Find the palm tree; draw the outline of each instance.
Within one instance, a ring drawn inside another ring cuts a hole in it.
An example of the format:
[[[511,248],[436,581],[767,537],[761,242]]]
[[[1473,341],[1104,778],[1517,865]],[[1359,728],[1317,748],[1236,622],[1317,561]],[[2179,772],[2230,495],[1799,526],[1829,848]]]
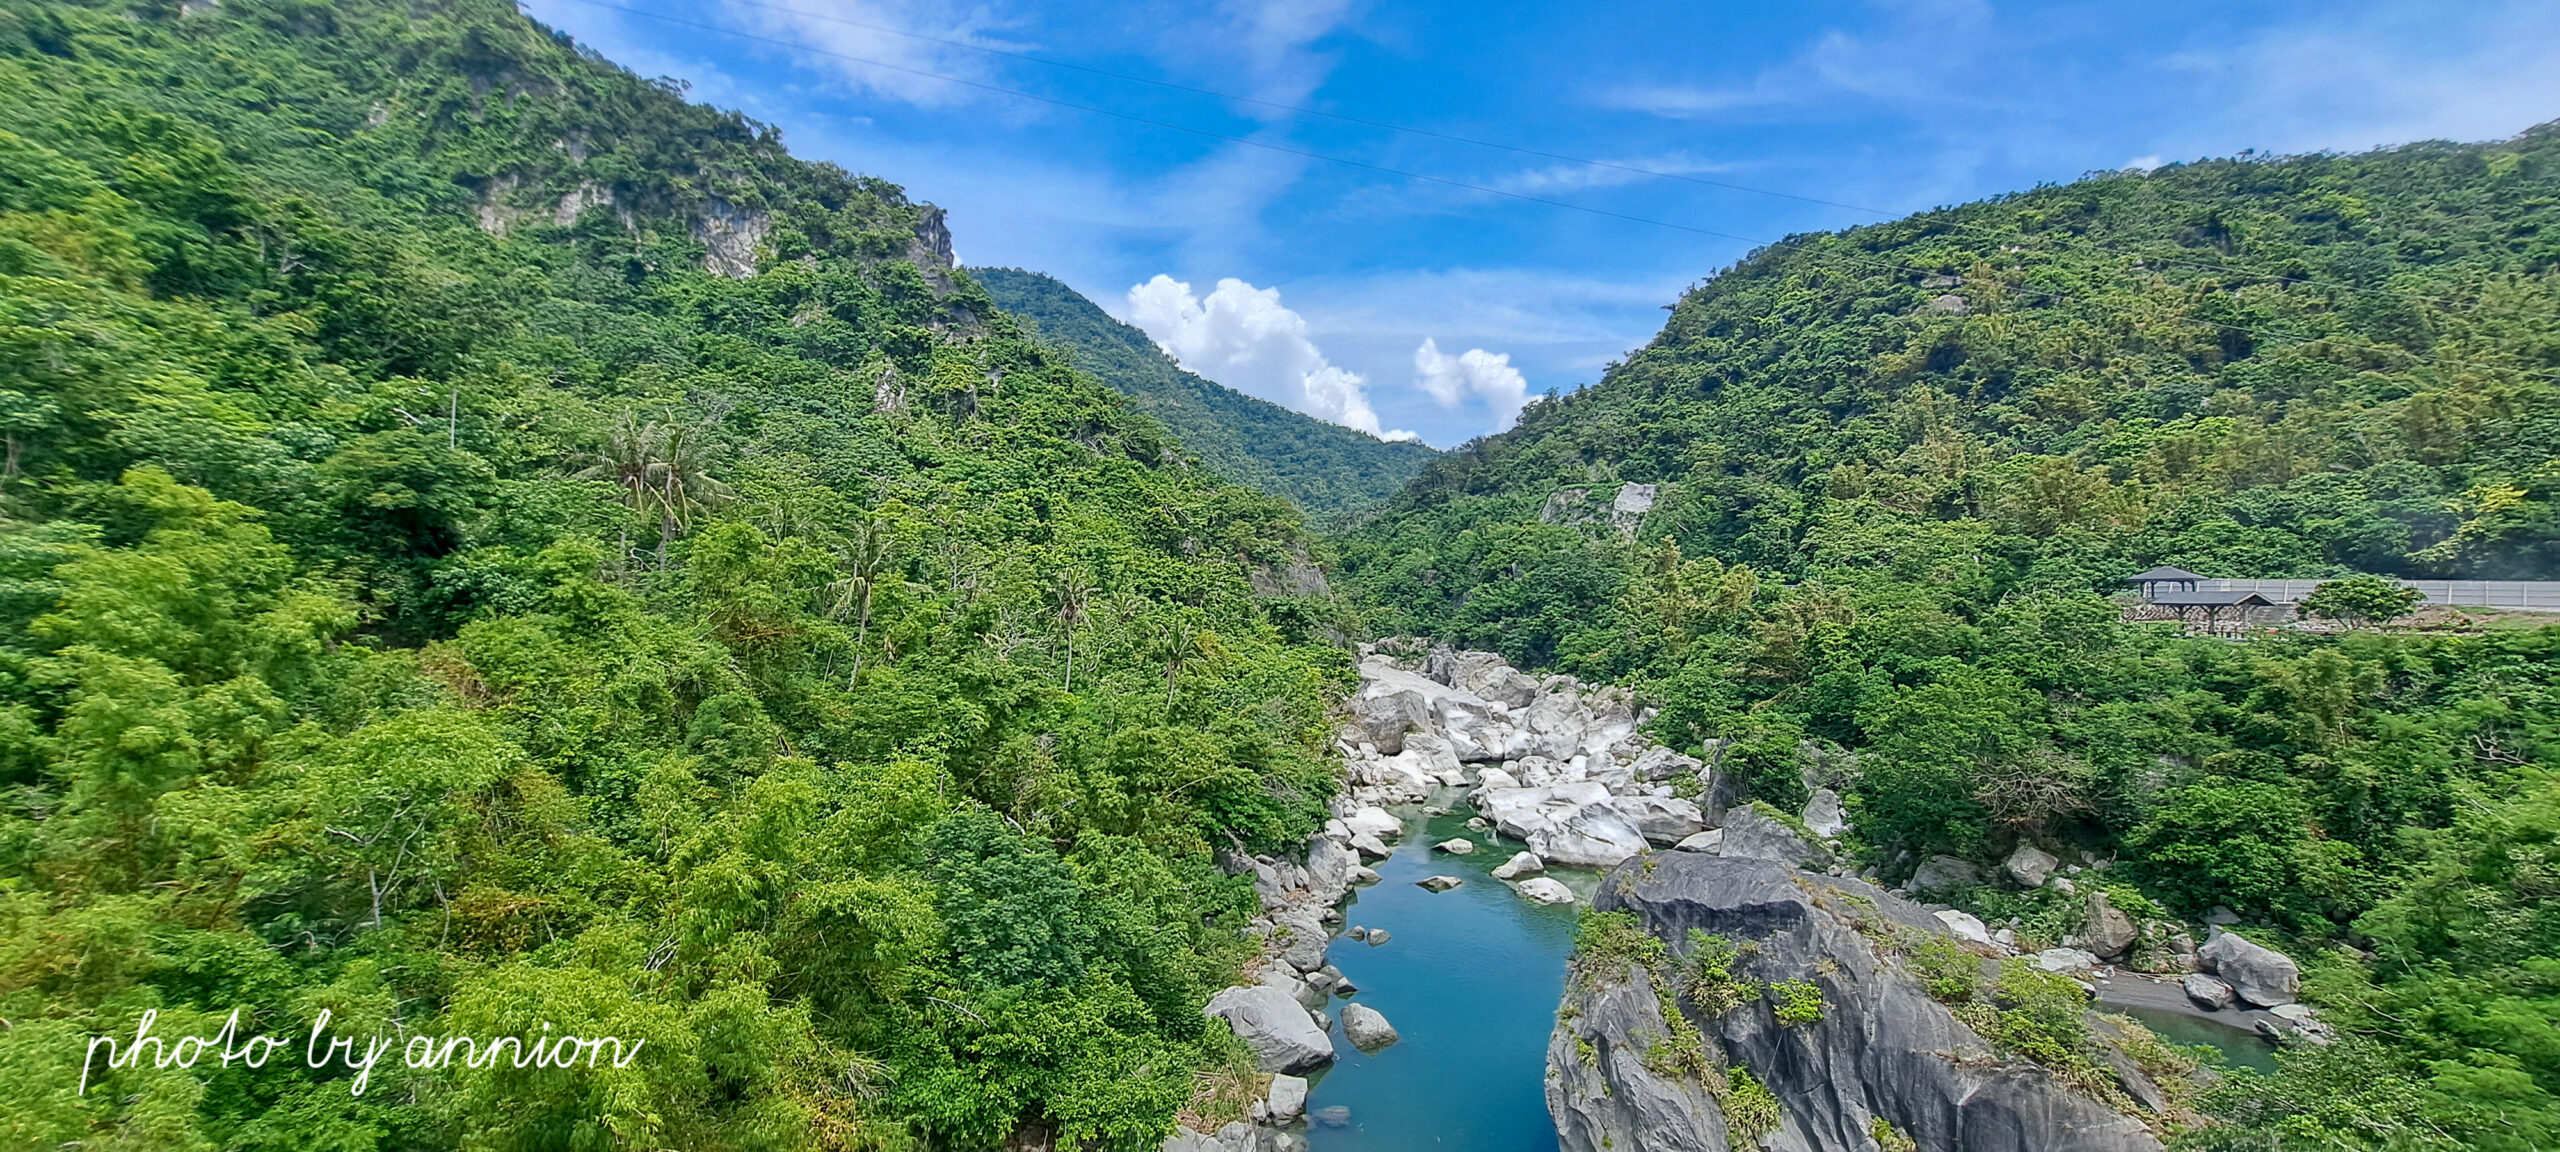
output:
[[[1187,619],[1177,618],[1162,625],[1154,635],[1156,655],[1165,663],[1168,705],[1174,698],[1178,675],[1194,658],[1207,654],[1210,635]]]
[[[655,514],[661,523],[657,555],[659,570],[666,569],[668,541],[690,527],[694,514],[733,497],[730,489],[706,473],[710,447],[699,427],[640,421],[636,413],[625,409],[608,432],[605,447],[584,457],[589,465],[574,476],[578,479],[601,479],[613,482],[622,500],[642,516]],[[620,538],[625,562],[629,554],[628,525]]]
[[[859,675],[874,597],[879,587],[881,573],[889,566],[892,540],[887,525],[876,517],[868,517],[858,526],[853,537],[838,549],[838,569],[846,575],[828,586],[833,599],[825,614],[831,619],[840,620],[850,613],[857,619],[856,653],[849,688]]]
[[[659,442],[659,458],[654,483],[661,526],[658,548],[658,567],[662,571],[666,569],[668,541],[690,529],[693,515],[734,498],[732,489],[708,475],[707,466],[714,447],[699,427],[685,425],[664,426]]]
[[[1065,630],[1066,642],[1066,666],[1063,686],[1066,691],[1072,692],[1073,650],[1074,629],[1084,617],[1094,591],[1092,580],[1079,569],[1069,568],[1056,573],[1055,594],[1058,604],[1058,617]]]
[[[632,411],[624,410],[609,429],[603,449],[582,455],[589,465],[572,476],[581,480],[608,480],[614,484],[622,501],[642,515],[647,515],[654,503],[656,464],[663,427],[653,422],[643,425]],[[618,569],[626,565],[629,557],[629,525],[626,521],[621,530]]]

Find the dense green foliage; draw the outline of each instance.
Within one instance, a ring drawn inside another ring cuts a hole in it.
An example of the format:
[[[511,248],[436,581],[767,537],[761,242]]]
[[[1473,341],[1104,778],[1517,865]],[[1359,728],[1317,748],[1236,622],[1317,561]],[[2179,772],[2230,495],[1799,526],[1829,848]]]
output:
[[[1253,892],[1212,865],[1212,848],[1303,841],[1333,784],[1318,747],[1348,659],[1295,638],[1312,616],[1255,596],[1249,577],[1308,547],[1288,507],[1185,464],[1162,428],[1031,340],[943,262],[937,215],[884,184],[789,158],[770,131],[627,74],[534,27],[503,0],[11,3],[0,4],[0,1141],[0,1146],[260,1149],[994,1147],[1027,1125],[1100,1148],[1154,1147],[1228,1040],[1204,1026],[1199,1003],[1233,975]],[[300,1037],[324,1008],[340,1036],[612,1035],[647,1046],[625,1069],[376,1069],[369,1083],[299,1068]],[[97,1070],[78,1094],[84,1035],[207,1034],[236,1006],[244,1029],[295,1041],[269,1068]]]
[[[2402,630],[2262,635],[2244,644],[2124,620],[2116,581],[2159,562],[2229,577],[2560,577],[2560,127],[2492,145],[2422,145],[2366,155],[2216,162],[2083,181],[1769,249],[1687,293],[1659,338],[1589,389],[1532,406],[1516,430],[1448,454],[1341,545],[1347,584],[1382,631],[1413,632],[1634,686],[1658,703],[1657,734],[1692,748],[1713,739],[1750,794],[1792,811],[1816,785],[1843,790],[1865,863],[1898,880],[1935,852],[1993,864],[2024,839],[2116,858],[2121,907],[2156,904],[2189,922],[2224,904],[2307,960],[2314,993],[2347,1038],[2269,1078],[2237,1076],[2205,1106],[2229,1122],[2195,1139],[2228,1148],[2551,1147],[2560,1136],[2560,943],[2549,912],[2560,757],[2560,628],[2469,635]],[[2079,901],[1981,890],[1963,899],[2048,945],[2080,925]],[[1613,524],[1606,511],[1620,483],[1659,485],[1641,523]]]
[[[1048,276],[1011,269],[972,269],[971,273],[1001,308],[1017,316],[1042,337],[1066,349],[1077,366],[1133,400],[1137,408],[1161,421],[1203,464],[1231,479],[1292,500],[1314,517],[1333,522],[1370,507],[1398,491],[1438,454],[1418,442],[1386,442],[1235,391],[1184,370],[1140,331],[1113,318],[1072,289]]]

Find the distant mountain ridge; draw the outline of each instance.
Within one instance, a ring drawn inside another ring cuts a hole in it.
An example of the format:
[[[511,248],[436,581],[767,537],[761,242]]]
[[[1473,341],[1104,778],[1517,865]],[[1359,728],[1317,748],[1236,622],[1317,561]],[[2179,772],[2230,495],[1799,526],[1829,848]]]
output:
[[[1183,369],[1139,330],[1117,320],[1067,285],[1043,274],[1010,268],[975,268],[968,271],[1002,309],[1016,316],[1043,338],[1066,349],[1078,367],[1132,400],[1137,408],[1158,420],[1207,466],[1230,479],[1291,500],[1314,517],[1336,520],[1393,496],[1440,453],[1415,442],[1387,442],[1242,393]]]

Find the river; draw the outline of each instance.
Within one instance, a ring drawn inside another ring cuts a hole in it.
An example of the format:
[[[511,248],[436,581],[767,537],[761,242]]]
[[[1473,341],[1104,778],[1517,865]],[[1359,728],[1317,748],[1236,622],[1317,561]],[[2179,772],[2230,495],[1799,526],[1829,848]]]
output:
[[[1374,1055],[1362,1055],[1336,1032],[1337,1064],[1311,1088],[1310,1115],[1332,1107],[1349,1108],[1347,1124],[1312,1123],[1308,1132],[1311,1152],[1396,1152],[1437,1147],[1487,1152],[1555,1152],[1558,1142],[1544,1102],[1545,1051],[1560,999],[1579,905],[1545,907],[1521,898],[1488,873],[1520,849],[1467,829],[1463,814],[1429,817],[1408,811],[1408,835],[1377,868],[1383,882],[1359,890],[1344,912],[1346,923],[1389,930],[1390,942],[1379,947],[1337,936],[1328,956],[1361,990],[1351,999],[1380,1011],[1399,1031],[1402,1041]],[[1431,893],[1414,882],[1435,874],[1458,876],[1466,883],[1446,893]],[[1430,846],[1454,837],[1476,841],[1479,850],[1464,856],[1435,852]],[[1554,875],[1587,898],[1599,875],[1561,871]]]
[[[1373,1055],[1359,1053],[1335,1029],[1336,1064],[1314,1081],[1308,1103],[1310,1152],[1400,1152],[1444,1148],[1486,1152],[1556,1152],[1558,1142],[1544,1100],[1545,1054],[1582,904],[1550,907],[1524,900],[1488,873],[1521,848],[1466,828],[1464,807],[1456,814],[1424,817],[1419,809],[1404,810],[1408,832],[1389,858],[1375,863],[1382,883],[1361,888],[1344,908],[1345,924],[1387,929],[1390,942],[1377,947],[1340,935],[1327,956],[1361,990],[1350,999],[1380,1011],[1401,1034],[1400,1042]],[[2273,1047],[2243,1031],[2180,1013],[2110,1006],[2107,1010],[2129,1012],[2173,1043],[2212,1045],[2239,1067],[2270,1071]],[[1600,874],[1561,868],[1553,873],[1587,902]],[[1439,873],[1466,881],[1447,893],[1431,893],[1414,882]],[[1431,845],[1462,836],[1479,846],[1467,856],[1436,852]],[[1342,1122],[1326,1123],[1325,1109],[1348,1109]]]

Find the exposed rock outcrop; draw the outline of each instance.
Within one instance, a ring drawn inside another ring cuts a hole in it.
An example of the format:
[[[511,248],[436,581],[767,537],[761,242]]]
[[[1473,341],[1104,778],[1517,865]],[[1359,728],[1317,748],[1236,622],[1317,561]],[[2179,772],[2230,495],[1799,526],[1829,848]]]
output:
[[[2154,1152],[2160,1145],[2146,1123],[2032,1065],[2006,1057],[1931,995],[1900,952],[1909,941],[1943,937],[1948,927],[1920,907],[1856,880],[1806,874],[1777,859],[1662,852],[1619,866],[1602,882],[1595,909],[1626,912],[1672,956],[1657,965],[1614,953],[1579,955],[1549,1051],[1548,1100],[1564,1152],[1719,1152],[1751,1146],[1800,1152],[1867,1152],[1876,1147],[1876,1120],[1932,1152]],[[1732,948],[1719,979],[1690,974],[1667,1011],[1665,982],[1698,947],[1693,932],[1716,937]],[[1807,1020],[1800,992],[1789,1020],[1780,1017],[1781,998],[1758,991],[1778,981],[1801,981],[1818,991],[1818,1018]]]

